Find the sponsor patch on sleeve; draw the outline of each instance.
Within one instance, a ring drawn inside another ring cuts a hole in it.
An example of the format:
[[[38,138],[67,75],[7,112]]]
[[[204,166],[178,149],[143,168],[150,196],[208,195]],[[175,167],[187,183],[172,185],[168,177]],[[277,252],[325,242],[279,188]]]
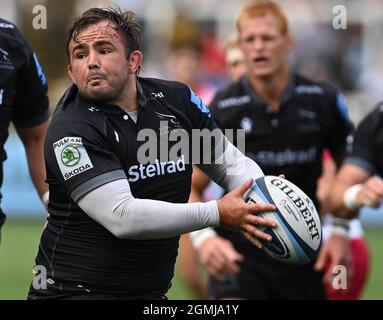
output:
[[[82,137],[65,137],[60,140],[53,143],[53,146],[57,162],[64,179],[65,181],[83,172],[93,168],[93,166],[88,154],[82,142]]]

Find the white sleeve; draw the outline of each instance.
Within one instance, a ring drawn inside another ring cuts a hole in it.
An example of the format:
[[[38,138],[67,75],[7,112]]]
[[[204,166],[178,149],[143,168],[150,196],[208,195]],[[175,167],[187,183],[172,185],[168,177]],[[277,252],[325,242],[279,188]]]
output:
[[[134,198],[131,193],[130,186],[127,179],[112,181],[90,192],[81,198],[78,202],[80,208],[93,219],[102,225],[118,238],[133,239],[154,239],[167,238],[211,226],[215,226],[219,225],[219,214],[216,200],[205,203],[196,203],[176,204],[162,201]]]
[[[200,164],[197,166],[204,172],[215,182],[227,191],[231,191],[245,182],[250,178],[256,179],[265,175],[257,163],[244,155],[225,137],[225,148],[222,156],[217,159],[216,163],[208,165]],[[206,228],[192,232],[190,236],[194,247],[198,249],[206,239],[217,235],[213,228]]]
[[[198,164],[197,166],[215,182],[227,191],[230,191],[236,188],[245,182],[250,178],[256,179],[264,176],[264,173],[257,163],[244,155],[224,136],[225,141],[224,144],[225,146],[222,154],[214,163],[205,165],[206,164]]]

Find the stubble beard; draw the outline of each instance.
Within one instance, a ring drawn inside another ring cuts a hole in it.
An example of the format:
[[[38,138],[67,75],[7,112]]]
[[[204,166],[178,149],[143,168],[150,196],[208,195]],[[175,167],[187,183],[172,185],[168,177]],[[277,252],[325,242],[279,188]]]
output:
[[[127,79],[123,78],[118,81],[115,81],[105,86],[92,86],[79,88],[80,94],[86,98],[93,101],[97,102],[108,103],[112,103],[119,100],[123,96],[126,84],[127,84]]]

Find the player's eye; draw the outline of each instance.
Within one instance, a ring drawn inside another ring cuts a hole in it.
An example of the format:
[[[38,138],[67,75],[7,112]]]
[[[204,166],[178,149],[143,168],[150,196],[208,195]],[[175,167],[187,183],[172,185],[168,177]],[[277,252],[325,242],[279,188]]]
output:
[[[79,52],[75,54],[75,58],[78,59],[82,59],[86,57],[86,56],[83,52]]]
[[[262,40],[265,41],[271,41],[275,39],[275,37],[270,35],[266,35],[262,37]]]
[[[106,48],[102,49],[100,51],[101,54],[107,54],[111,52],[111,50]]]
[[[248,37],[244,39],[245,43],[249,43],[248,44],[253,42],[255,39],[254,37]]]

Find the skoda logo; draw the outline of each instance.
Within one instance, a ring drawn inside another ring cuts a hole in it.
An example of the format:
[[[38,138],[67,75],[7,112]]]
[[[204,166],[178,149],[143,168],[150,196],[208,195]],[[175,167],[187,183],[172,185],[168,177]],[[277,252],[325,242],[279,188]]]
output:
[[[79,162],[80,158],[80,154],[77,148],[76,148],[72,146],[69,146],[64,148],[61,154],[61,159],[63,163],[67,166],[73,166],[77,164]]]

